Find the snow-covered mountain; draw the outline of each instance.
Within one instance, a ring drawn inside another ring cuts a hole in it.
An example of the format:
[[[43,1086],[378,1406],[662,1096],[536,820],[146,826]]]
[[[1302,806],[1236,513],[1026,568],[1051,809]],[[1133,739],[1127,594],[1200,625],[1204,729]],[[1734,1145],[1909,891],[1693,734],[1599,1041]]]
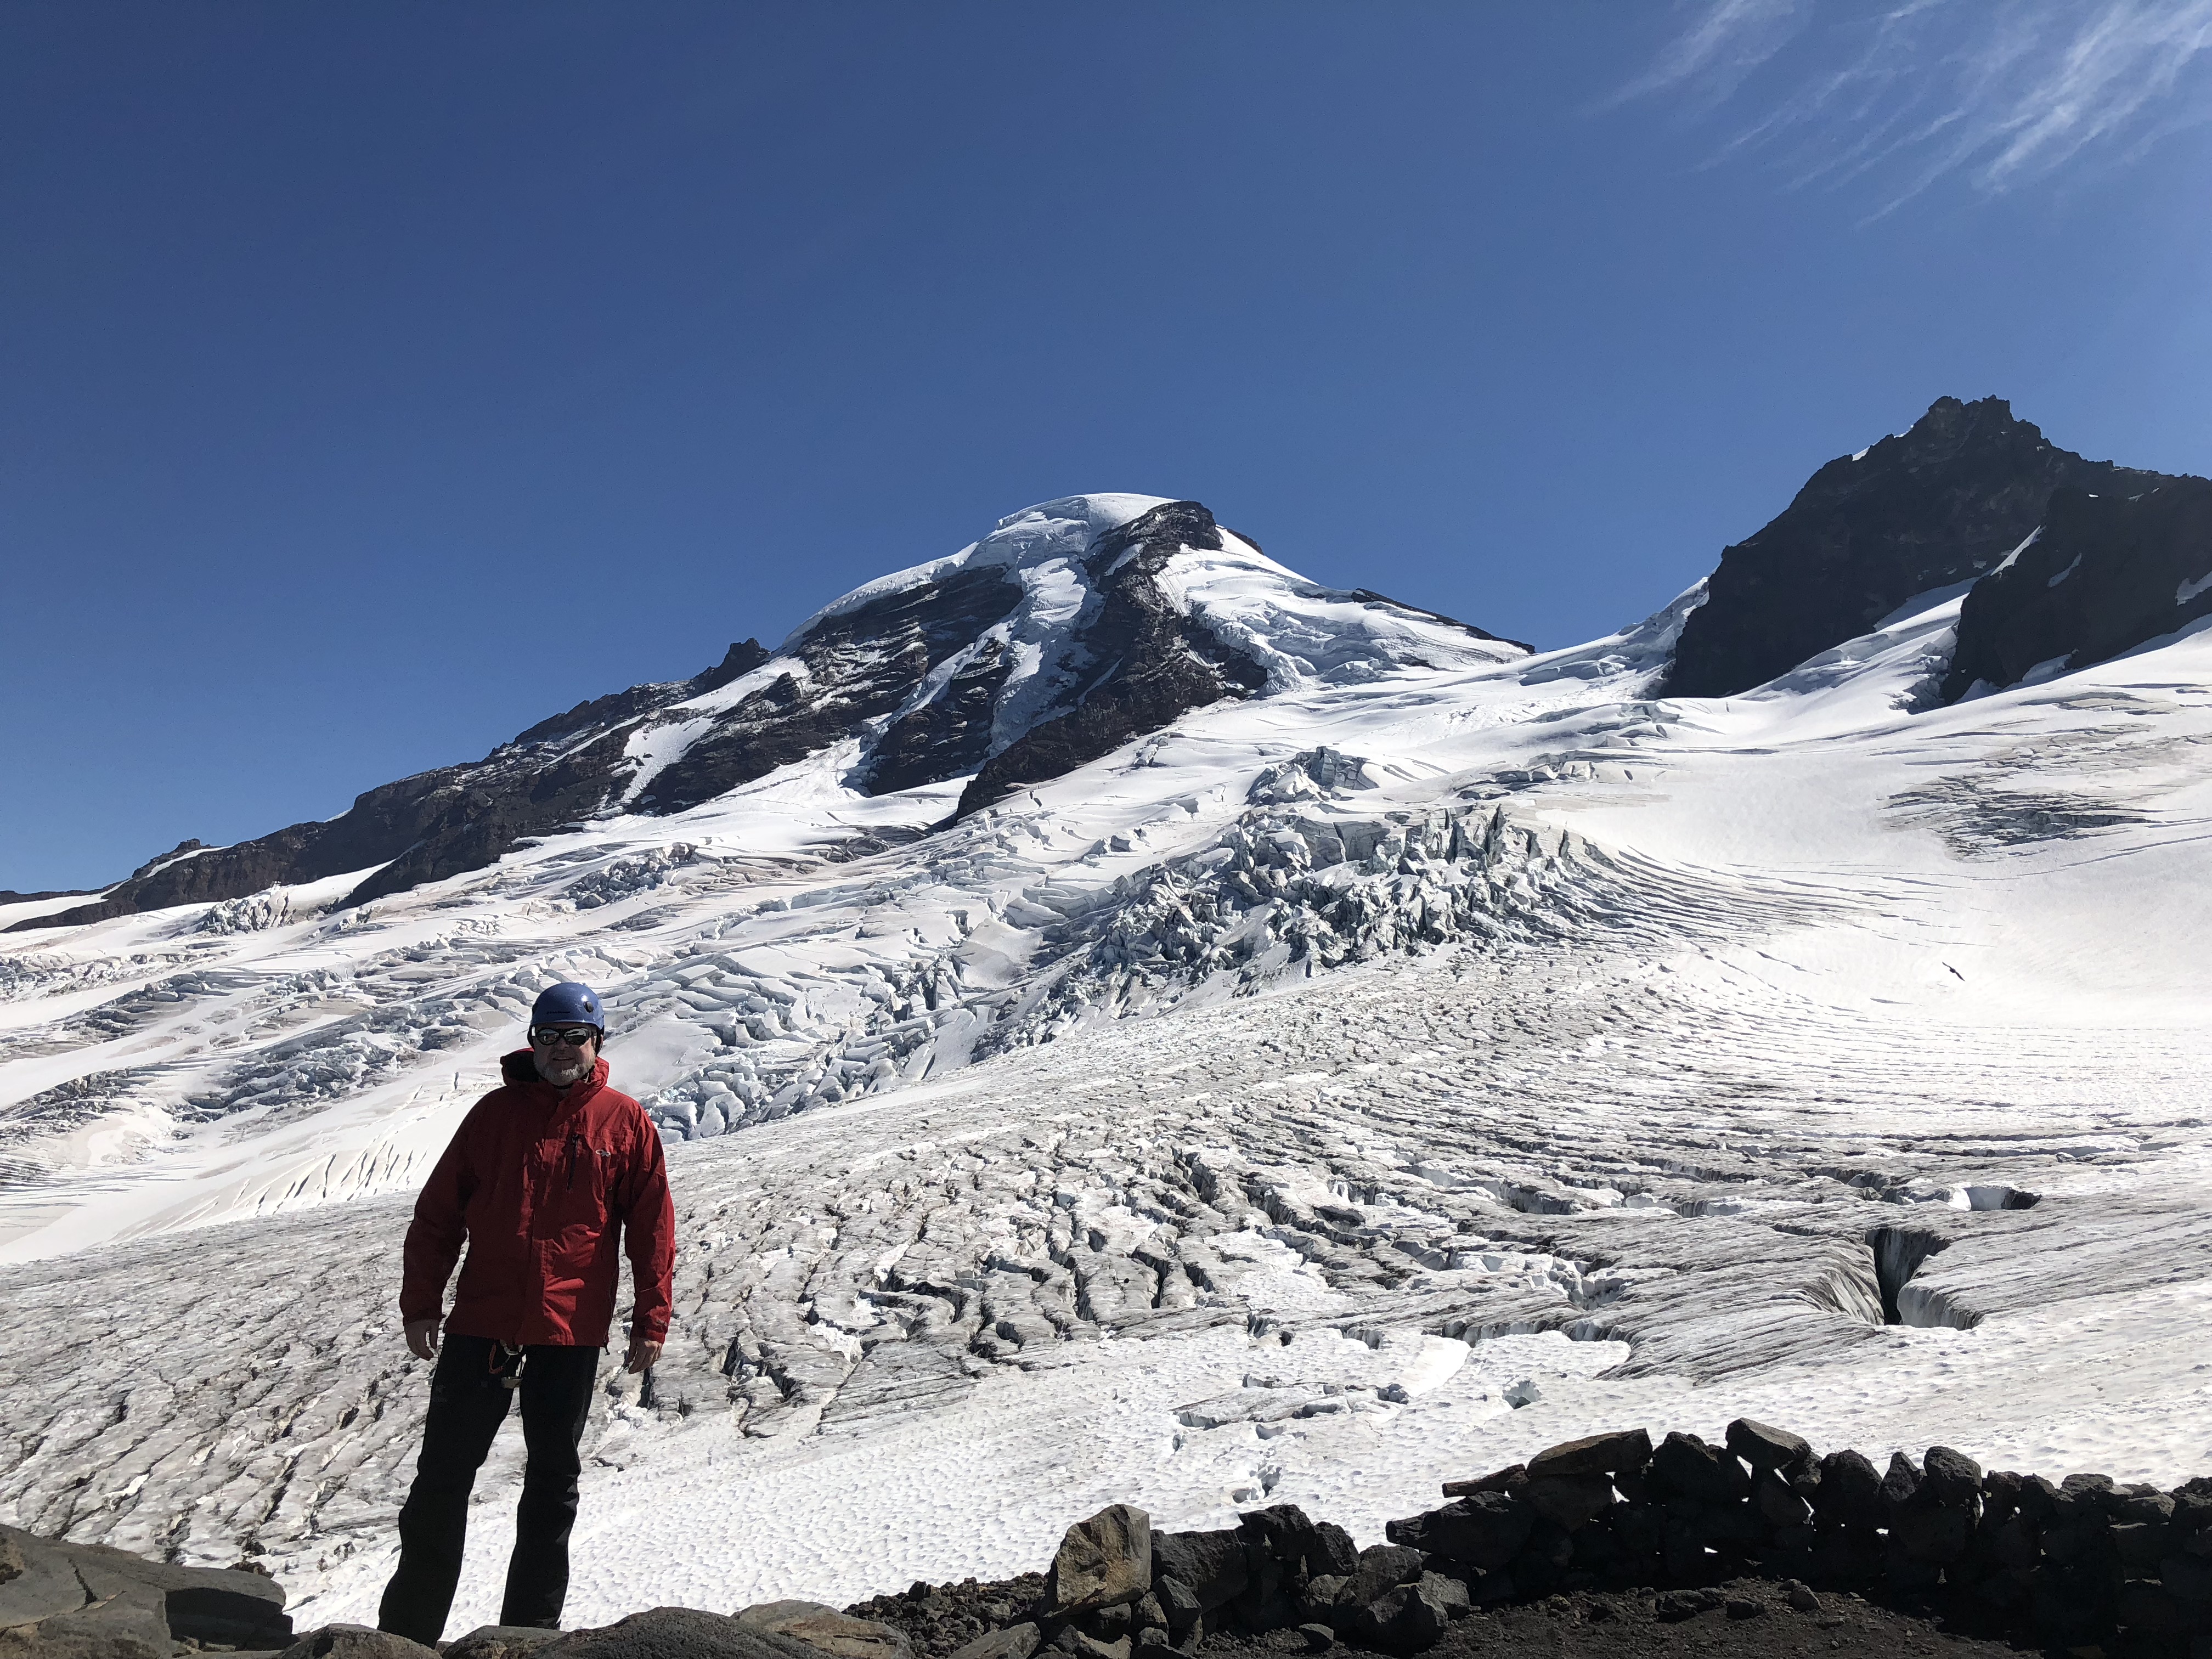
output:
[[[0,1520],[226,1564],[250,1540],[321,1618],[362,1612],[386,1569],[421,1404],[390,1307],[405,1199],[549,981],[583,977],[607,997],[614,1073],[664,1124],[682,1213],[677,1329],[648,1393],[617,1383],[593,1431],[574,1613],[869,1590],[1031,1565],[1073,1515],[1127,1498],[1176,1526],[1285,1498],[1378,1531],[1457,1476],[1597,1426],[1713,1427],[1741,1412],[1865,1449],[1947,1441],[1993,1464],[2165,1477],[2212,1468],[2212,1248],[2208,815],[2212,815],[2212,485],[2081,462],[2000,404],[1943,400],[1911,430],[1823,468],[1789,510],[1666,611],[1611,637],[1541,654],[1376,596],[1304,583],[1192,503],[1092,495],[1031,508],[963,553],[870,585],[705,676],[586,703],[477,764],[372,791],[347,818],[166,863],[106,893],[16,902],[0,968],[0,1244],[18,1317],[0,1329]],[[1796,654],[1742,685],[1769,633]]]
[[[489,865],[527,839],[626,817],[676,814],[842,744],[840,783],[867,798],[960,779],[962,816],[1028,782],[1067,772],[1201,705],[1311,684],[1352,684],[1402,666],[1498,661],[1528,649],[1369,592],[1338,592],[1303,581],[1218,526],[1200,503],[1097,495],[1048,502],[1004,520],[992,535],[955,555],[865,584],[811,617],[772,654],[749,640],[732,645],[721,663],[685,681],[631,687],[539,722],[481,762],[432,771],[368,792],[346,813],[223,849],[189,843],[90,902],[9,923],[22,931],[73,925],[195,901],[220,901],[376,866],[345,894],[350,905]]]

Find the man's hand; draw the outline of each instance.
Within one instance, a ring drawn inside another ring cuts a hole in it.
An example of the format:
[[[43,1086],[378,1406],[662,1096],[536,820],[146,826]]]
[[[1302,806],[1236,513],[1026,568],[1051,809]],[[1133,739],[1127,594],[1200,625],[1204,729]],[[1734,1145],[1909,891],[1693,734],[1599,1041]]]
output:
[[[656,1364],[663,1351],[663,1342],[640,1338],[632,1339],[625,1361],[625,1370],[630,1374],[640,1374],[650,1369]]]
[[[404,1333],[407,1346],[416,1357],[427,1361],[436,1359],[439,1346],[441,1316],[434,1316],[429,1318],[405,1322]]]

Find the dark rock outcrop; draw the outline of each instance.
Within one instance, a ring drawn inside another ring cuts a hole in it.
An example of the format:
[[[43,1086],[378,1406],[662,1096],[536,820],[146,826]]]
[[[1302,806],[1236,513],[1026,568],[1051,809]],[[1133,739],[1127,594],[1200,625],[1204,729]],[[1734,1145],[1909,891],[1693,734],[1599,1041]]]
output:
[[[559,1632],[542,1627],[489,1625],[477,1627],[458,1639],[445,1643],[439,1651],[449,1659],[520,1659],[556,1638]]]
[[[2137,487],[2135,494],[2093,494],[2074,488],[2054,491],[2035,539],[1975,585],[1961,605],[1957,645],[1939,696],[1955,702],[1978,683],[1996,689],[2016,684],[2039,666],[2052,673],[2091,666],[2212,614],[2212,480],[2185,477]]]
[[[34,1652],[108,1654],[118,1659],[167,1659],[179,1640],[232,1648],[277,1649],[292,1642],[283,1588],[255,1571],[178,1566],[105,1546],[68,1542],[0,1526],[0,1633]]]
[[[532,1659],[825,1659],[822,1651],[781,1633],[745,1624],[741,1619],[687,1607],[661,1607],[631,1615],[609,1626],[568,1632],[532,1651]]]
[[[1358,1552],[1287,1504],[1248,1512],[1235,1531],[1152,1534],[1153,1593],[1136,1601],[1054,1610],[1053,1597],[1004,1585],[920,1586],[848,1610],[899,1620],[941,1600],[994,1610],[985,1634],[919,1620],[907,1624],[918,1659],[1018,1659],[1030,1649],[1070,1659],[1198,1659],[1202,1653],[1325,1652],[1341,1642],[1382,1652],[1472,1651],[1496,1630],[1487,1620],[1453,1635],[1455,1621],[1540,1603],[1559,1611],[1562,1596],[1631,1595],[1661,1625],[1723,1613],[1729,1622],[1830,1610],[1815,1585],[1942,1618],[1950,1632],[1976,1630],[2014,1641],[2181,1656],[2212,1652],[2185,1638],[2212,1627],[2212,1480],[2166,1491],[2077,1474],[2060,1483],[1981,1468],[1964,1453],[1936,1445],[1920,1462],[1894,1455],[1886,1480],[1856,1451],[1818,1457],[1798,1435],[1738,1419],[1718,1445],[1677,1432],[1655,1446],[1642,1429],[1565,1443],[1486,1478],[1447,1483],[1456,1501],[1388,1524],[1389,1542]],[[1597,1496],[1560,1517],[1543,1513],[1547,1487]],[[1557,1651],[1557,1626],[1538,1647],[1512,1651]],[[1767,1652],[1757,1642],[1715,1650]],[[1823,1495],[1817,1516],[1804,1493]]]
[[[1097,618],[1081,636],[1091,659],[1090,672],[1066,689],[1052,712],[982,764],[963,793],[958,812],[964,816],[1026,784],[1055,777],[1109,752],[1136,736],[1163,727],[1184,713],[1228,696],[1249,696],[1266,684],[1266,673],[1258,664],[1177,611],[1157,580],[1168,559],[1182,546],[1219,551],[1224,544],[1212,514],[1198,502],[1179,501],[1162,505],[1099,538],[1083,560],[1100,600]]]
[[[299,884],[380,866],[348,898],[352,903],[494,861],[526,836],[544,832],[599,809],[626,768],[625,743],[631,726],[657,710],[728,683],[734,665],[767,654],[750,640],[732,647],[721,663],[690,680],[639,687],[585,704],[531,728],[480,763],[437,769],[360,794],[349,811],[330,820],[295,824],[247,842],[214,849],[189,841],[85,904],[17,924],[12,932],[76,925],[178,905],[240,897],[281,884]]]
[[[750,1607],[733,1615],[742,1626],[787,1638],[835,1659],[913,1659],[913,1650],[906,1633],[894,1626],[842,1613],[825,1604],[799,1600],[786,1600]]]
[[[1687,617],[1662,690],[1676,696],[1728,696],[1749,690],[1862,633],[1914,596],[1985,575],[2043,522],[2054,492],[2063,489],[2124,498],[2172,483],[2162,475],[2087,459],[2051,444],[2033,424],[2014,418],[2006,400],[1990,397],[1969,404],[1944,397],[1904,434],[1884,438],[1856,458],[1842,457],[1819,469],[1785,511],[1753,536],[1724,550],[1703,604]]]
[[[283,1650],[279,1659],[426,1659],[438,1651],[400,1635],[368,1626],[343,1623],[323,1626],[312,1631]]]

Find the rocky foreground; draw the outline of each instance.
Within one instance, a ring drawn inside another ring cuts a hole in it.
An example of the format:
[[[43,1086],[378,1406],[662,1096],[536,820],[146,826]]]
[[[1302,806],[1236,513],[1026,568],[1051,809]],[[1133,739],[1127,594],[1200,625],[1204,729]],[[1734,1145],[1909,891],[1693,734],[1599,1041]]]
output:
[[[727,1614],[662,1607],[598,1629],[563,1632],[490,1626],[441,1646],[451,1659],[1233,1659],[1259,1652],[1516,1652],[1897,1653],[1940,1629],[1961,1653],[2020,1646],[2159,1659],[2212,1659],[2212,1477],[2166,1492],[2084,1473],[2061,1480],[1983,1470],[1960,1451],[1933,1446],[1919,1462],[1897,1453],[1885,1472],[1851,1449],[1818,1456],[1795,1434],[1738,1419],[1720,1446],[1673,1432],[1656,1447],[1643,1429],[1573,1440],[1482,1478],[1447,1484],[1443,1506],[1389,1523],[1387,1542],[1358,1549],[1345,1529],[1286,1504],[1248,1512],[1236,1528],[1155,1534],[1144,1510],[1115,1504],[1069,1528],[1047,1571],[994,1584],[923,1585],[840,1610],[806,1601],[774,1601]],[[246,1563],[230,1571],[186,1568],[0,1528],[0,1659],[165,1659],[191,1651],[280,1652],[285,1659],[427,1659],[417,1644],[353,1626],[294,1633],[280,1587]]]

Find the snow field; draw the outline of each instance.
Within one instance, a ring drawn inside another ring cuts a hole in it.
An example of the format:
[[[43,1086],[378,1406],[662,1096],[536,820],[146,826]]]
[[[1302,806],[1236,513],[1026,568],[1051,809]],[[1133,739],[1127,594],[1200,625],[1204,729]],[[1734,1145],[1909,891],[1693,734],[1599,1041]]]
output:
[[[10,940],[0,969],[0,1238],[14,1318],[0,1329],[0,1519],[223,1565],[252,1541],[315,1623],[372,1609],[419,1431],[425,1370],[404,1357],[392,1306],[404,1197],[551,979],[586,978],[616,1011],[609,1060],[664,1122],[681,1213],[676,1327],[649,1395],[614,1374],[592,1429],[571,1620],[594,1623],[659,1601],[718,1607],[1040,1567],[1067,1522],[1117,1498],[1195,1526],[1261,1501],[1297,1501],[1370,1541],[1437,1486],[1598,1428],[1718,1429],[1744,1413],[1870,1453],[1950,1443],[1989,1465],[2167,1481],[2212,1469],[2212,1133],[2206,1109],[2211,641],[2197,639],[1952,709],[1911,712],[1957,606],[1936,601],[1744,699],[1650,702],[1648,678],[1694,593],[1640,629],[1535,659],[1352,670],[1293,635],[1309,603],[1236,550],[1182,576],[1189,600],[1236,611],[1291,665],[1278,696],[1215,708],[937,835],[957,785],[872,799],[848,788],[836,750],[670,819],[616,817],[356,913],[326,909],[352,881]],[[510,1431],[487,1471],[456,1629],[495,1615],[520,1437]]]

